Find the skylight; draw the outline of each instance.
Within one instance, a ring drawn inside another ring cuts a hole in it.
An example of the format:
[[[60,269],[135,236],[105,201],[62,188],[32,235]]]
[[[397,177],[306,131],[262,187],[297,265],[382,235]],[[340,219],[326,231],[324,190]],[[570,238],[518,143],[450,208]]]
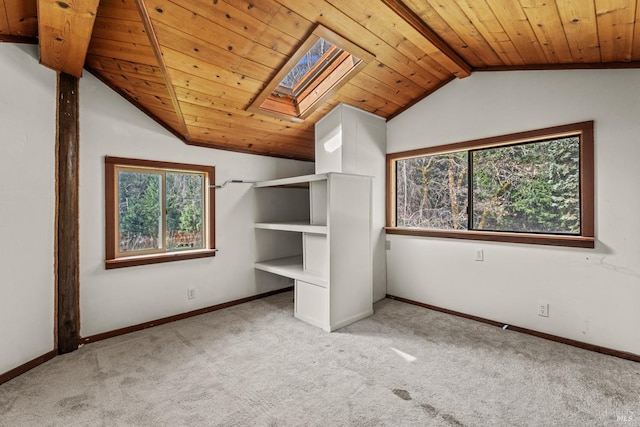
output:
[[[346,83],[349,77],[368,62],[373,56],[359,47],[322,26],[318,25],[310,36],[293,55],[280,71],[267,85],[248,109],[249,110],[295,121],[300,121],[308,116],[316,109],[333,93]]]
[[[306,80],[315,68],[322,68],[322,63],[328,61],[338,49],[334,48],[334,45],[320,37],[313,45],[287,74],[283,80],[279,84],[279,86],[290,90],[294,92],[295,87]]]

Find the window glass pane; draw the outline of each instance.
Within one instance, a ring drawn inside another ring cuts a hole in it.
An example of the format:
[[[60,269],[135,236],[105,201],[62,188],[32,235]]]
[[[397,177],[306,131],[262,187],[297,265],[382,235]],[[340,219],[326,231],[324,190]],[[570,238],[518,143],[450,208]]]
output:
[[[198,249],[204,248],[204,228],[203,224],[204,212],[204,174],[188,173],[166,172],[167,200],[167,250]]]
[[[481,230],[545,233],[580,234],[580,176],[579,169],[580,151],[579,136],[552,140],[473,151],[473,229]]]
[[[396,196],[397,204],[396,209],[397,227],[437,229],[467,229],[468,223],[467,216],[468,192],[467,184],[468,162],[467,152],[454,152],[400,160],[396,162]]]
[[[145,251],[162,248],[162,214],[160,209],[161,203],[162,175],[157,173],[118,171],[119,193],[119,252]]]
[[[292,89],[305,78],[308,73],[329,50],[333,45],[321,37],[305,54],[285,77],[280,83],[280,85],[289,89]]]

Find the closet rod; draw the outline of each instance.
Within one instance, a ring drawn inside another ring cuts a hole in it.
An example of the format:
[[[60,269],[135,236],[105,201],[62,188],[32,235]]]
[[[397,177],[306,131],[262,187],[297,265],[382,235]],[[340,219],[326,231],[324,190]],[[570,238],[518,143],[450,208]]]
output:
[[[227,186],[227,184],[232,183],[248,183],[253,184],[257,181],[239,180],[228,180],[223,183],[224,184],[218,185],[212,185],[208,188],[221,189]]]

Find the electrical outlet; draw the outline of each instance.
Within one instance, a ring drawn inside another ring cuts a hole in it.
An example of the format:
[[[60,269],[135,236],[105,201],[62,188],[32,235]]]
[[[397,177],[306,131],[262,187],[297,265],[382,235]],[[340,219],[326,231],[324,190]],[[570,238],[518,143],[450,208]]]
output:
[[[483,261],[484,259],[483,249],[476,249],[476,255],[475,260],[478,261]]]
[[[388,240],[385,241],[385,246],[386,250],[391,250],[391,242]]]
[[[539,301],[538,304],[538,315],[544,317],[549,317],[549,305],[548,303],[543,301]]]
[[[195,288],[191,287],[192,288],[188,288],[187,293],[187,297],[190,301],[191,300],[196,298],[196,292]]]

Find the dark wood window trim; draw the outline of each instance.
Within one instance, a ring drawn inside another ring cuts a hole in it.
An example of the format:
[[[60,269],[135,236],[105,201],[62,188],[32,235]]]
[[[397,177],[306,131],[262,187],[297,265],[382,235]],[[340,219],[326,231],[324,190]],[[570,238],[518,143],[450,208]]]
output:
[[[594,201],[594,121],[583,122],[469,141],[395,153],[388,154],[386,158],[386,188],[387,192],[386,231],[389,234],[461,239],[560,246],[587,248],[595,248]],[[396,181],[395,166],[396,161],[413,157],[483,148],[503,146],[572,135],[581,135],[580,152],[580,190],[581,234],[577,236],[469,230],[431,230],[415,228],[404,228],[396,227],[396,190],[395,185]]]
[[[215,167],[211,166],[122,158],[105,156],[105,163],[105,268],[110,269],[201,258],[215,256],[216,251],[215,246],[215,191],[213,187],[215,183]],[[117,202],[116,197],[116,166],[142,167],[156,169],[191,171],[208,174],[205,182],[205,192],[208,198],[205,202],[207,223],[207,241],[203,249],[136,256],[116,257],[117,232],[116,217]]]

